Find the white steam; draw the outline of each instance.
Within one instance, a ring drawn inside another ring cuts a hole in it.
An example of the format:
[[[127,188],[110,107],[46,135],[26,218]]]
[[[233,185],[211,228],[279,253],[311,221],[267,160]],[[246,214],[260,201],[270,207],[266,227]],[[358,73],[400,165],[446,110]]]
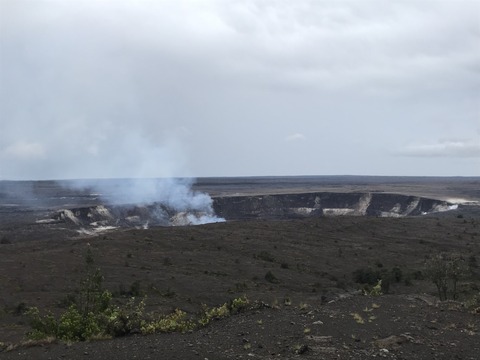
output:
[[[213,207],[213,199],[206,193],[192,190],[193,179],[187,178],[135,179],[112,179],[80,180],[68,181],[68,186],[85,191],[90,194],[94,193],[99,195],[103,202],[109,205],[150,205],[155,204],[161,206],[156,206],[150,210],[151,216],[160,219],[170,218],[170,224],[175,225],[195,225],[225,221],[225,219],[216,216]],[[169,215],[169,211],[175,213],[173,216]]]

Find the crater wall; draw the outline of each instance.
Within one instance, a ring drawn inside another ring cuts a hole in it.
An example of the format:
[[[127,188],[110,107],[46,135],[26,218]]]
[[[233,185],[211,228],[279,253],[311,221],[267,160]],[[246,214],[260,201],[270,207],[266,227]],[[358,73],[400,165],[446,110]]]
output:
[[[193,210],[176,211],[160,203],[156,203],[145,205],[138,204],[124,205],[97,205],[64,209],[58,210],[48,218],[38,220],[37,223],[62,223],[81,230],[85,232],[124,227],[175,226],[193,225],[232,220],[265,219],[286,219],[329,216],[370,216],[393,217],[415,216],[454,209],[455,205],[445,201],[413,196],[379,193],[344,193],[317,192],[313,193],[266,195],[260,196],[229,196],[213,198],[213,207],[214,213],[205,213]]]
[[[407,195],[380,193],[345,193],[317,192],[315,193],[285,194],[258,196],[239,196],[214,198],[213,206],[216,214],[228,220],[255,219],[278,219],[302,217],[354,215],[359,216],[379,216],[390,217],[413,216],[455,209],[455,205],[445,201]]]

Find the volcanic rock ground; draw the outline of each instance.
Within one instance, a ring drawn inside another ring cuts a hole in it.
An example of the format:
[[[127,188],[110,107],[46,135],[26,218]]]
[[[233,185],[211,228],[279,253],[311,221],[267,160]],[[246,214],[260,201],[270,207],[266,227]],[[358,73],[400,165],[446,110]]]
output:
[[[393,184],[351,182],[337,186],[318,182],[274,184],[263,179],[247,184],[243,182],[213,184],[213,180],[196,186],[217,196],[300,193],[328,190],[394,192],[443,200],[458,198],[471,202],[452,211],[424,216],[393,218],[355,216],[303,218],[299,219],[234,221],[196,226],[119,229],[94,236],[80,235],[73,227],[34,223],[35,215],[27,210],[22,223],[19,214],[3,217],[0,229],[0,341],[4,344],[0,359],[273,359],[296,358],[319,359],[369,359],[373,357],[395,359],[478,359],[480,352],[480,315],[465,307],[464,302],[479,294],[480,271],[475,261],[480,261],[480,215],[474,202],[479,200],[479,179],[472,178],[465,181],[420,180],[411,182],[399,181]],[[56,341],[30,344],[23,342],[30,325],[20,309],[31,306],[60,313],[62,299],[76,290],[83,275],[86,248],[92,249],[96,265],[105,277],[105,287],[114,293],[114,302],[122,303],[127,299],[119,294],[135,285],[147,298],[147,310],[169,313],[176,307],[195,315],[204,305],[215,306],[244,295],[265,305],[215,322],[206,327],[187,334],[135,335],[108,340],[68,344]],[[458,253],[471,260],[472,272],[461,284],[458,301],[438,302],[433,284],[417,275],[424,269],[425,257],[439,252]],[[356,270],[369,267],[375,269],[401,268],[403,280],[392,284],[388,293],[381,296],[364,295],[352,276]],[[275,282],[265,275],[269,272],[275,276]]]

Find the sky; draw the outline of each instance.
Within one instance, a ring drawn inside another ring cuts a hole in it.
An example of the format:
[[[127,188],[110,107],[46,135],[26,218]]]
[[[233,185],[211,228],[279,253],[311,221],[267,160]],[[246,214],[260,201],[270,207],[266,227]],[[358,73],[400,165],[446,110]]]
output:
[[[323,175],[462,176],[480,176],[480,1],[431,1],[205,0],[190,1],[118,0],[0,0],[0,180],[78,179],[83,178]]]

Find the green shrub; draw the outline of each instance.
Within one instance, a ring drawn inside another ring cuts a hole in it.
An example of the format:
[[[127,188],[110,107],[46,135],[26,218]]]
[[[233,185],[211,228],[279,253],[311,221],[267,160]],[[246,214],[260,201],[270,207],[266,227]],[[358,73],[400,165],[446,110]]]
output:
[[[378,280],[377,284],[374,286],[373,287],[369,294],[369,295],[374,296],[378,296],[383,295],[382,290],[382,280]]]
[[[60,300],[57,304],[59,307],[64,308],[68,308],[72,305],[77,303],[77,300],[75,294],[68,294]]]
[[[20,302],[14,307],[13,312],[14,315],[22,315],[26,313],[28,309],[28,308],[25,302]]]
[[[85,254],[86,273],[85,277],[81,280],[79,293],[75,303],[70,304],[67,310],[57,319],[50,313],[41,316],[40,311],[36,308],[30,308],[27,314],[30,320],[32,331],[28,334],[30,338],[35,339],[45,338],[51,336],[68,341],[81,341],[90,339],[97,336],[108,335],[108,330],[109,324],[116,309],[111,303],[112,295],[109,291],[102,288],[103,277],[98,269],[93,268],[94,260],[90,247]]]
[[[396,282],[398,283],[402,281],[403,277],[403,273],[401,269],[397,266],[396,266],[391,269],[391,271],[392,279]]]
[[[132,283],[130,287],[129,295],[135,297],[142,296],[141,284],[140,281],[137,280]]]
[[[270,271],[268,271],[265,276],[265,280],[271,283],[279,283],[279,281],[274,274]]]
[[[425,276],[434,283],[437,288],[438,295],[441,301],[447,300],[448,293],[451,284],[451,290],[452,298],[456,299],[458,295],[457,290],[458,282],[464,278],[465,278],[469,270],[465,260],[463,257],[457,254],[435,254],[425,262]]]
[[[103,334],[102,327],[102,318],[97,315],[99,314],[90,313],[83,315],[79,312],[76,306],[72,305],[66,312],[62,314],[57,324],[57,334],[54,335],[58,338],[69,341],[71,340],[78,341],[82,341],[90,339],[98,335]]]
[[[26,314],[29,318],[32,331],[27,334],[30,339],[37,340],[45,338],[51,336],[56,337],[58,332],[58,324],[53,314],[49,313],[43,316],[40,315],[39,309],[35,307],[32,307],[27,310]]]
[[[275,262],[275,257],[267,251],[261,251],[260,253],[256,255],[256,258],[266,261],[271,262]]]
[[[159,319],[150,322],[146,322],[142,324],[141,331],[144,334],[150,334],[160,332],[184,332],[195,329],[195,323],[187,318],[187,314],[181,310],[177,309],[174,312],[168,315],[164,316]]]
[[[230,306],[231,312],[234,314],[239,312],[249,307],[250,303],[250,302],[246,296],[244,296],[242,297],[233,299]]]
[[[213,320],[219,319],[230,316],[230,309],[227,303],[226,303],[221,306],[212,308],[207,308],[205,307],[200,319],[199,318],[199,323],[203,326],[205,326],[211,322]]]
[[[381,279],[380,271],[371,269],[372,268],[361,268],[356,270],[355,270],[353,274],[354,280],[357,283],[363,284],[374,285],[378,282],[379,279]]]
[[[394,267],[393,269],[389,270],[385,268],[379,269],[373,269],[369,267],[367,268],[361,268],[356,270],[353,274],[353,278],[356,283],[367,285],[364,289],[367,293],[373,291],[373,287],[381,283],[381,289],[383,293],[388,293],[390,289],[390,286],[393,281],[398,282],[397,279],[401,279],[403,275],[398,267]]]
[[[144,298],[137,303],[136,299],[132,296],[124,307],[114,307],[107,315],[105,331],[108,335],[115,337],[121,336],[140,331],[145,322],[145,307],[146,299]]]
[[[215,320],[227,317],[233,314],[237,314],[250,306],[250,302],[246,296],[233,299],[230,303],[225,303],[221,306],[212,308],[204,307],[202,313],[198,322],[201,326],[205,326],[213,320]]]

